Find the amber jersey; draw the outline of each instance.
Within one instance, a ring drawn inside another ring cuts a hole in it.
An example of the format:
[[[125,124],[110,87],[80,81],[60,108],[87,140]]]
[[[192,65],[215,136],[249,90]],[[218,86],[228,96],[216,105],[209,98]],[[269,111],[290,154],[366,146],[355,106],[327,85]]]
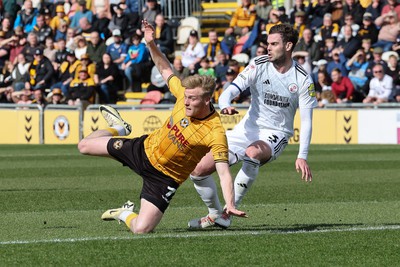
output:
[[[167,80],[171,92],[177,99],[171,115],[167,120],[162,127],[150,134],[144,143],[145,148],[145,152],[153,166],[158,170],[174,179],[180,184],[185,181],[201,159],[211,150],[214,158],[215,162],[228,162],[228,147],[225,132],[221,122],[219,114],[212,108],[210,115],[202,119],[198,119],[186,116],[184,101],[184,93],[185,89],[181,84],[180,79],[173,75]]]

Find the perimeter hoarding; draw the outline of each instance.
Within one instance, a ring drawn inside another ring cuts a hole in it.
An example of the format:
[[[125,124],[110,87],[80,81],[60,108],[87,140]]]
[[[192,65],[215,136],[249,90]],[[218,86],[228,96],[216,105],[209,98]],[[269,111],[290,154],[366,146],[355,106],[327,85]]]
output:
[[[79,142],[80,134],[80,115],[79,110],[69,110],[56,109],[52,110],[44,110],[44,144],[76,144]]]
[[[4,109],[0,110],[0,144],[40,144],[40,111],[38,110],[17,108],[15,109]]]

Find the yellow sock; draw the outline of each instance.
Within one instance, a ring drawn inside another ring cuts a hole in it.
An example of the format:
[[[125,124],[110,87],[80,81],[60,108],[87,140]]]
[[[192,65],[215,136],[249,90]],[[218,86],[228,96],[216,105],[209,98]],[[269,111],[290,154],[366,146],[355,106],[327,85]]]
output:
[[[113,136],[118,136],[119,135],[118,130],[117,130],[114,128],[106,128],[105,130],[109,131],[112,135]]]
[[[128,215],[125,221],[125,225],[126,224],[129,229],[131,224],[131,223],[133,219],[134,219],[139,215],[135,213],[131,213],[133,214]]]

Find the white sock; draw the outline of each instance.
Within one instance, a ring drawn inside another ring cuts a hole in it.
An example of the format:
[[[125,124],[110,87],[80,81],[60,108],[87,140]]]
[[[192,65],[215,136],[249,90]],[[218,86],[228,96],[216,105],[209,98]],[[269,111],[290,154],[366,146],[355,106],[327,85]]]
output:
[[[132,211],[124,211],[118,216],[118,220],[119,219],[125,222],[126,222],[126,219],[129,215],[133,213]]]
[[[244,196],[247,192],[255,180],[257,176],[259,171],[260,161],[256,159],[250,158],[246,156],[245,156],[243,160],[242,167],[238,173],[235,179],[234,185],[235,191],[235,204],[237,208],[239,204],[240,204]]]
[[[126,136],[126,132],[124,127],[120,125],[116,125],[112,127],[110,127],[116,129],[118,132],[119,136]]]
[[[218,195],[217,188],[214,180],[212,176],[211,175],[205,176],[200,176],[202,177],[190,175],[191,180],[194,182],[194,186],[201,198],[208,208],[209,212],[209,214],[221,214],[222,210]]]

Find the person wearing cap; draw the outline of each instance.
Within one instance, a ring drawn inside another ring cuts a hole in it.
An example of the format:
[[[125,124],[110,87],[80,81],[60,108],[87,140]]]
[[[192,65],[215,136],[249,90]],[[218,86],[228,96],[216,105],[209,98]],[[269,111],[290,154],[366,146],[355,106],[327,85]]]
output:
[[[86,69],[90,77],[93,78],[96,71],[96,65],[90,58],[89,54],[86,53],[82,55],[79,61],[80,63],[77,67],[75,73],[75,78],[78,78],[80,70],[83,68]]]
[[[373,77],[369,83],[369,91],[367,97],[363,101],[363,103],[368,103],[379,104],[388,102],[393,90],[393,78],[386,74],[382,65],[376,64],[373,68]]]
[[[357,36],[363,40],[364,39],[370,39],[372,44],[376,43],[376,42],[378,38],[379,31],[377,27],[373,21],[372,14],[370,13],[364,13],[363,18],[362,24],[360,28],[357,33]]]
[[[26,76],[25,88],[33,90],[40,90],[44,91],[46,88],[50,88],[53,79],[54,71],[53,65],[49,59],[43,55],[43,48],[36,48],[34,55],[34,59],[29,68],[29,70]]]
[[[145,63],[149,63],[149,54],[145,44],[141,42],[142,37],[135,34],[133,34],[131,39],[133,44],[128,48],[127,55],[122,65],[122,69],[129,83],[127,91],[139,92],[143,91],[141,86],[143,77],[145,74],[145,72],[151,72],[144,69]]]
[[[50,23],[49,25],[53,31],[53,33],[54,35],[57,29],[60,25],[60,22],[63,21],[69,24],[70,20],[68,16],[65,14],[64,7],[63,5],[57,5],[56,8],[56,16],[52,18]]]
[[[90,104],[94,104],[95,90],[96,85],[93,79],[89,75],[87,68],[81,68],[79,71],[78,77],[72,80],[69,86],[68,90],[66,94],[66,100],[68,105],[77,106],[81,105],[85,109]]]
[[[293,26],[295,30],[297,30],[299,33],[299,38],[302,38],[303,32],[306,27],[306,22],[305,24],[306,19],[306,17],[305,19],[306,13],[303,11],[298,11],[294,14],[295,16],[295,21]]]
[[[107,45],[106,52],[107,53],[111,55],[112,60],[119,68],[120,69],[122,68],[122,64],[127,56],[128,47],[126,43],[124,41],[123,43],[123,38],[119,29],[114,29],[112,32],[112,37],[113,35],[114,42],[108,46]]]
[[[36,9],[33,8],[33,5],[31,0],[25,0],[23,4],[23,8],[19,11],[17,16],[14,22],[14,29],[19,26],[22,27],[25,33],[30,33],[33,29],[33,28],[36,24],[37,13],[38,13]]]
[[[56,105],[61,104],[65,104],[64,97],[61,89],[59,88],[54,88],[47,96],[47,103],[50,104]]]
[[[84,17],[87,18],[88,21],[91,25],[93,21],[93,13],[92,11],[87,9],[85,0],[78,0],[79,8],[72,17],[71,20],[69,27],[75,29],[75,30],[78,29],[79,25],[79,21]]]
[[[241,36],[242,34],[242,29],[244,28],[248,28],[246,29],[251,30],[254,25],[256,18],[255,5],[251,3],[251,0],[241,0],[241,5],[238,7],[236,9],[232,16],[229,26],[233,28],[236,35]]]
[[[52,89],[56,88],[60,88],[62,91],[65,96],[68,92],[68,88],[70,83],[74,78],[77,71],[78,67],[80,67],[82,63],[76,58],[74,51],[70,50],[67,50],[67,54],[65,59],[61,64],[58,70],[57,82],[51,87]]]
[[[195,30],[191,30],[189,34],[188,40],[185,44],[184,49],[181,55],[182,59],[182,63],[184,67],[189,68],[191,72],[196,73],[196,71],[199,67],[199,63],[201,59],[205,56],[204,48],[202,44],[200,42],[198,32]]]

